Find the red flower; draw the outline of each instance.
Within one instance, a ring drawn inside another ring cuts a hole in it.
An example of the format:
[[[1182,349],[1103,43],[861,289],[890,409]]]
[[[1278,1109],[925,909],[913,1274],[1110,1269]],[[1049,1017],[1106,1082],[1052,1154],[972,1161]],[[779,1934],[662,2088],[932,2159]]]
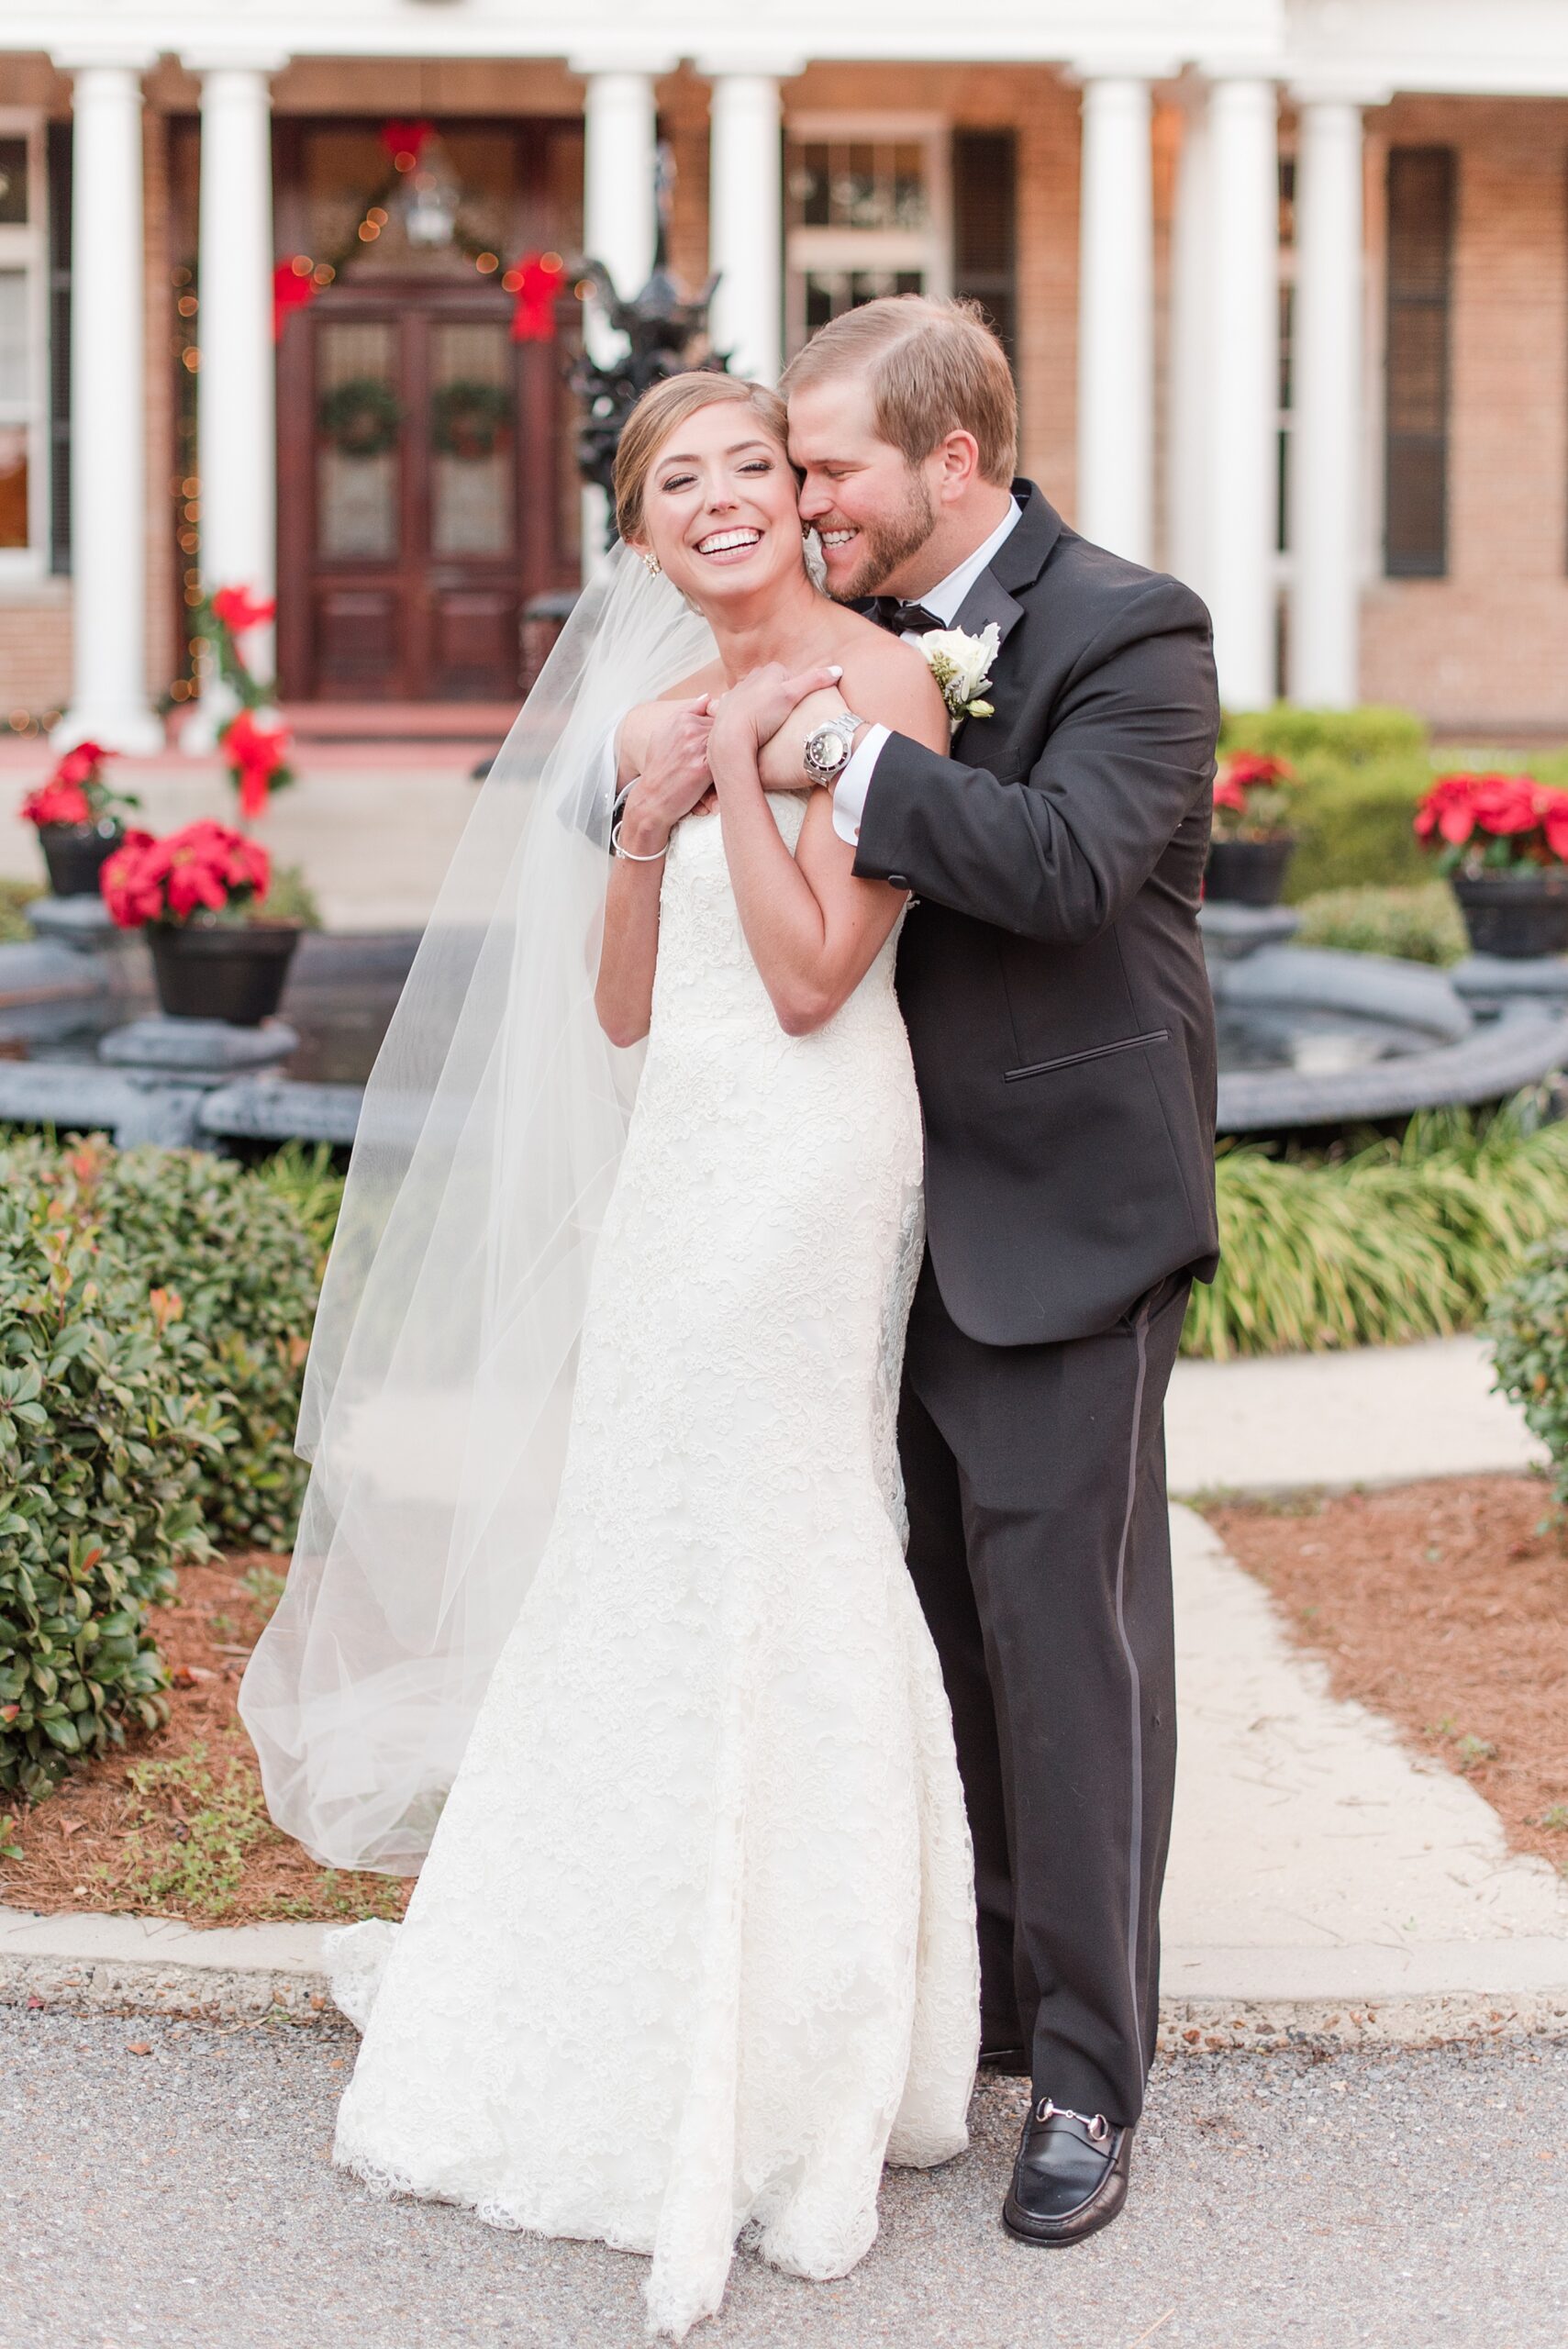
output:
[[[252,598],[249,589],[242,585],[217,589],[210,597],[211,607],[215,617],[236,636],[273,618],[276,610],[275,599]]]
[[[1472,859],[1480,852],[1479,838],[1509,843],[1504,865],[1568,860],[1568,793],[1526,774],[1456,773],[1439,777],[1420,802],[1413,823],[1417,836],[1444,855],[1444,871],[1460,862],[1459,852],[1465,849]]]
[[[1568,791],[1559,786],[1540,785],[1540,790],[1542,829],[1548,847],[1552,856],[1561,861],[1568,862]]]
[[[251,710],[242,710],[221,734],[220,743],[238,790],[241,813],[250,821],[264,812],[272,785],[290,780],[286,761],[292,740],[285,727],[262,727]]]
[[[1244,812],[1246,805],[1245,792],[1242,786],[1227,769],[1217,774],[1213,793],[1215,807],[1231,809],[1239,813]]]
[[[135,831],[105,864],[100,876],[101,891],[117,925],[131,929],[150,922],[181,923],[204,910],[217,912],[264,897],[270,883],[270,859],[264,848],[242,833],[209,819],[201,819],[161,840]]]
[[[101,779],[98,772],[105,760],[116,754],[93,741],[83,741],[62,755],[55,770],[53,781],[82,785]]]
[[[79,782],[64,778],[58,774],[32,792],[23,803],[20,812],[23,818],[38,826],[75,825],[91,821],[92,810],[86,793]]]
[[[1294,780],[1294,770],[1289,762],[1258,753],[1243,751],[1230,754],[1222,772],[1225,782],[1243,791],[1253,787],[1277,785]],[[1222,804],[1238,804],[1229,800]]]

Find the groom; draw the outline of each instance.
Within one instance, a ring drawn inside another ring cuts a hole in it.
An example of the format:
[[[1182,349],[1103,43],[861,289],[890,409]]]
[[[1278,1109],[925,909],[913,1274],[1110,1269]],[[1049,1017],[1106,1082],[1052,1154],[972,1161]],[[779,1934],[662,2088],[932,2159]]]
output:
[[[1029,482],[1016,480],[1017,399],[1002,347],[965,306],[905,297],[875,301],[824,327],[786,372],[791,454],[803,477],[799,511],[821,538],[829,590],[914,639],[936,627],[999,633],[984,715],[962,720],[945,757],[876,727],[860,729],[834,791],[834,825],[857,849],[855,871],[913,890],[896,974],[924,1111],[929,1244],[908,1330],[899,1435],[911,1520],[909,1565],[944,1665],[975,1847],[985,2051],[1032,2075],[1035,2098],[1003,2214],[1014,2233],[1048,2245],[1080,2241],[1119,2211],[1156,2030],[1159,1903],[1171,1817],[1175,1742],[1171,1578],[1162,1414],[1191,1281],[1214,1271],[1215,1039],[1197,921],[1218,713],[1207,615],[1195,595],[1080,540]],[[787,725],[764,759],[764,780],[800,773],[801,745]]]
[[[803,520],[819,533],[830,591],[915,640],[935,628],[998,632],[985,713],[962,719],[945,755],[843,715],[824,733],[818,696],[765,747],[763,781],[790,788],[838,763],[833,821],[856,850],[855,871],[912,891],[896,972],[925,1119],[928,1250],[909,1323],[899,1434],[911,1520],[908,1564],[942,1661],[975,1849],[984,2054],[1033,2077],[1034,2097],[1003,2215],[1015,2234],[1049,2246],[1081,2241],[1120,2211],[1157,2027],[1159,1904],[1171,1817],[1175,1743],[1171,1575],[1162,1415],[1190,1285],[1216,1264],[1214,1024],[1196,920],[1208,835],[1218,707],[1207,615],[1195,595],[1079,539],[1030,482],[1016,479],[1016,393],[1001,345],[966,306],[910,296],[873,301],[821,328],[784,378]]]

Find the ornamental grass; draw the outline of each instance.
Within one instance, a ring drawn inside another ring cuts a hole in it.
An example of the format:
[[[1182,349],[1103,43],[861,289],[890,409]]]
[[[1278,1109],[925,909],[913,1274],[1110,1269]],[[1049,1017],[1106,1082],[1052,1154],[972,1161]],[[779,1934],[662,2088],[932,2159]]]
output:
[[[1246,1144],[1222,1150],[1218,1168],[1222,1262],[1214,1286],[1195,1287],[1184,1334],[1184,1353],[1213,1359],[1405,1342],[1452,1334],[1475,1324],[1494,1293],[1517,1275],[1530,1251],[1568,1221],[1568,1126],[1541,1122],[1541,1102],[1531,1094],[1483,1121],[1460,1113],[1430,1113],[1413,1121],[1399,1140],[1376,1140],[1340,1157],[1316,1160]]]

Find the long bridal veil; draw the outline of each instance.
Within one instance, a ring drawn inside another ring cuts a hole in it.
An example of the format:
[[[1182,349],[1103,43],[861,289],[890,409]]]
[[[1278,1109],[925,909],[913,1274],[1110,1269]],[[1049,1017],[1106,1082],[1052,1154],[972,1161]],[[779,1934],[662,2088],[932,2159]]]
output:
[[[713,657],[707,625],[624,551],[581,600],[481,790],[370,1080],[307,1363],[297,1449],[313,1465],[285,1593],[247,1669],[239,1698],[273,1818],[323,1863],[406,1873],[421,1860],[497,1655],[514,1623],[554,1514],[575,1361],[598,1230],[623,1147],[641,1055],[607,1043],[593,1005],[609,860],[606,739],[624,708],[655,696]]]

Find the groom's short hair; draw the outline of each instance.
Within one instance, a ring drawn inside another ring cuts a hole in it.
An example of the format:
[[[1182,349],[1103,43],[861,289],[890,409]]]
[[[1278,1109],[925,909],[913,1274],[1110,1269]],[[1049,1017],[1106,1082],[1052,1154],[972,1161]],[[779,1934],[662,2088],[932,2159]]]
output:
[[[1018,468],[1018,409],[1016,387],[1003,346],[974,302],[910,295],[883,297],[851,309],[818,329],[785,370],[780,386],[786,395],[828,377],[852,374],[870,381],[877,435],[900,450],[911,465],[920,462],[950,431],[960,429],[973,434],[978,446],[980,473],[987,481],[1006,486]]]

